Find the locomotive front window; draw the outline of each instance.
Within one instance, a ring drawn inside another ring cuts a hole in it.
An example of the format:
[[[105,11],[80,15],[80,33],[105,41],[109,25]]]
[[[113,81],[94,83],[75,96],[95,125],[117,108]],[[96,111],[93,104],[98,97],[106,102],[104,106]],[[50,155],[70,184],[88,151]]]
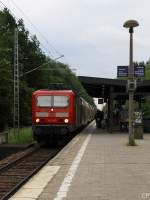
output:
[[[37,106],[42,107],[51,107],[52,105],[52,96],[38,96],[37,99]]]
[[[46,95],[48,96],[44,95],[39,95],[41,96],[37,96],[37,106],[42,107],[67,107],[69,103],[69,99],[68,96],[58,95],[52,96],[54,95]]]
[[[64,107],[68,106],[69,102],[69,100],[67,96],[54,96],[54,107]]]

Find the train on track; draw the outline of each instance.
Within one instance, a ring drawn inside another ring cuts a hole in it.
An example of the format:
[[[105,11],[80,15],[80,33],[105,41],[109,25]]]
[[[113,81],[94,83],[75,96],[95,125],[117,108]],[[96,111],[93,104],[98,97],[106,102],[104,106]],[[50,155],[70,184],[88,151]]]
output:
[[[32,97],[32,126],[34,139],[39,142],[48,142],[46,143],[56,142],[65,136],[71,134],[79,128],[84,126],[94,119],[95,111],[95,107],[88,103],[76,93],[62,84],[51,84],[50,89],[44,89],[33,92]]]

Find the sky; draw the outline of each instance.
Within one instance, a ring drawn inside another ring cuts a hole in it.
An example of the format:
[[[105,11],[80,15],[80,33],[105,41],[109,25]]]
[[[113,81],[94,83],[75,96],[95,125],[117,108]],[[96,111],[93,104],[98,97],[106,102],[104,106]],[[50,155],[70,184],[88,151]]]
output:
[[[137,20],[139,23],[139,27],[134,28],[134,61],[142,61],[147,62],[150,57],[150,0],[144,0],[140,1],[136,0],[37,0],[1,0],[7,6],[17,18],[23,18],[27,30],[29,30],[32,35],[35,34],[41,43],[41,47],[46,53],[50,52],[50,56],[57,59],[60,55],[64,55],[64,58],[59,59],[59,61],[69,65],[77,75],[97,77],[108,78],[116,78],[118,65],[128,65],[129,55],[129,34],[127,29],[123,28],[123,24],[126,20],[133,19]],[[19,12],[18,6],[23,12]]]

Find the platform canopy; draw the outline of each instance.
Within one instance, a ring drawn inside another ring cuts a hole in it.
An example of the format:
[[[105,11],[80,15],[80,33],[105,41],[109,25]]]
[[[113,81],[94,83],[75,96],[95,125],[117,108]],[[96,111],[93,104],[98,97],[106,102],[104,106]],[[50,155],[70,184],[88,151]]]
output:
[[[128,99],[127,85],[127,81],[126,80],[114,79],[102,78],[96,77],[92,77],[80,76],[78,77],[83,86],[86,90],[90,96],[98,98],[109,98],[110,96],[110,92],[111,94],[113,93],[114,98],[117,99]],[[150,96],[150,80],[138,80],[137,83],[137,88],[135,92],[135,97],[133,97],[137,100],[142,98],[146,96]]]

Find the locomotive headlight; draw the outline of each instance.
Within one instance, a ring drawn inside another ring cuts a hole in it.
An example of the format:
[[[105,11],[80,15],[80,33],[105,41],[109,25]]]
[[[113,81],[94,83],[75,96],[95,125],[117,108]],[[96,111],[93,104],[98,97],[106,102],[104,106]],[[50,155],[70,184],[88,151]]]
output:
[[[38,117],[35,121],[36,121],[37,124],[38,122],[39,124],[40,120]]]
[[[64,119],[64,122],[67,123],[69,122],[69,119],[65,118],[67,119]]]

